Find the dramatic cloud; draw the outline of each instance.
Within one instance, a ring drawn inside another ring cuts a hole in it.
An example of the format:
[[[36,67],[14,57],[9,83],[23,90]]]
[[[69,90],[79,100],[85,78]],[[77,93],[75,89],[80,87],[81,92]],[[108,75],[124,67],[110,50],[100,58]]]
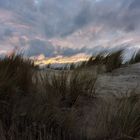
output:
[[[140,45],[140,5],[140,0],[60,0],[21,0],[0,0],[0,42],[1,46],[6,45],[0,50],[5,50],[5,47],[10,48],[17,46],[24,47],[29,56],[43,54],[48,57],[59,55],[69,56],[74,55],[80,53],[91,53],[100,51],[105,48],[109,48],[121,46],[139,47]]]
[[[42,54],[43,54],[48,57],[50,57],[54,55],[54,52],[55,50],[53,46],[47,42],[39,40],[35,39],[37,40],[31,40],[29,43],[29,48],[27,50],[27,54],[30,56],[36,56]]]

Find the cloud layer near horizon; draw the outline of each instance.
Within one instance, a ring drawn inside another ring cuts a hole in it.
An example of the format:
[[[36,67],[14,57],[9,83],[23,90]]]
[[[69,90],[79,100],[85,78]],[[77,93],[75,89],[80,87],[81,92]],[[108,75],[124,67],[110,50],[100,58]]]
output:
[[[0,51],[3,52],[15,46],[19,46],[27,51],[27,54],[31,56],[34,55],[38,55],[43,53],[45,56],[50,57],[56,55],[62,55],[66,56],[73,55],[79,53],[91,53],[91,49],[93,52],[95,47],[96,50],[100,50],[105,47],[111,47],[124,46],[135,47],[140,45],[140,23],[140,0],[68,0],[21,0],[23,1],[15,0],[0,0]]]

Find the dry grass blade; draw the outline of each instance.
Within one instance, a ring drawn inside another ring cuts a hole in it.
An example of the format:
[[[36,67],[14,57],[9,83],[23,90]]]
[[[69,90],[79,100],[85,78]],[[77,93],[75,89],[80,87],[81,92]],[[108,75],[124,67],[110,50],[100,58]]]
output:
[[[140,50],[136,52],[135,52],[132,57],[129,61],[129,64],[132,64],[140,62]]]

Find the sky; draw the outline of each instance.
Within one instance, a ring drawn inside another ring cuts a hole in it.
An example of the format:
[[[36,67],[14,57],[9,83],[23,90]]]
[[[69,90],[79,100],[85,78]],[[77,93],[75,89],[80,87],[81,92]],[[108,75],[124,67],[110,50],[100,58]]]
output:
[[[64,57],[70,57],[81,54],[81,56],[95,54],[106,49],[111,50],[115,50],[121,48],[126,48],[126,55],[129,56],[136,49],[140,48],[140,0],[0,0],[0,55],[4,55],[8,53],[14,49],[24,50],[25,54],[30,57],[43,55],[43,56],[48,58],[61,56]]]

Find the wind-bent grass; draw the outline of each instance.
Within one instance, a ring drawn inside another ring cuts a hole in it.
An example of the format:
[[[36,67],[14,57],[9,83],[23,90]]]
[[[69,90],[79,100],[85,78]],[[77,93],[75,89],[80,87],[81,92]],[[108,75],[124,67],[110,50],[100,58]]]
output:
[[[108,54],[105,59],[106,59],[105,62],[106,67],[106,71],[109,72],[113,71],[113,70],[121,67],[123,60],[122,56],[123,52],[123,50],[118,50],[118,51]]]
[[[102,71],[104,70],[101,70],[102,67],[100,66],[105,66],[105,72],[112,72],[113,70],[121,67],[123,60],[123,52],[124,50],[123,49],[113,52],[109,53],[105,52],[100,53],[96,56],[91,56],[87,62],[83,62],[80,67],[80,68],[94,66],[96,66],[101,69],[99,70]]]
[[[140,104],[139,95],[134,93],[129,96],[120,98],[112,97],[112,100],[108,100],[97,96],[95,92],[95,87],[96,81],[98,77],[95,74],[80,70],[69,71],[65,71],[53,72],[45,74],[38,74],[38,71],[34,65],[33,62],[27,59],[23,59],[20,55],[10,57],[0,60],[0,140],[53,140],[55,139],[60,140],[106,140],[135,140],[140,139],[140,110],[139,106]],[[88,100],[93,100],[97,104],[90,107],[95,109],[92,116],[95,120],[88,123],[93,123],[92,127],[88,128],[83,121],[87,121],[82,119],[85,112],[82,112],[84,106],[83,103],[83,99]],[[111,64],[111,70],[121,65],[120,63],[114,64],[113,61],[120,58],[120,52],[108,56],[105,62],[110,66]],[[93,135],[89,135],[89,128]],[[112,57],[112,60],[107,60]]]
[[[93,131],[93,132],[95,135],[95,139],[102,139],[109,140],[107,139],[116,140],[114,139],[123,140],[136,139],[136,140],[140,138],[140,110],[139,106],[140,104],[139,95],[135,95],[121,99],[116,99],[112,101],[108,102],[104,104],[103,105],[99,111],[98,117],[97,118],[95,127]]]
[[[129,62],[129,64],[132,64],[140,62],[140,50],[136,52],[135,52]]]

